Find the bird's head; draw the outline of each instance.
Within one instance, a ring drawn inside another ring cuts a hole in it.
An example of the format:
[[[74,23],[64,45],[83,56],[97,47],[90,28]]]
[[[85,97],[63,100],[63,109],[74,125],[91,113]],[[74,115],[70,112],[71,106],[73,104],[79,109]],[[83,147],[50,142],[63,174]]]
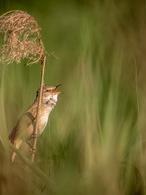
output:
[[[61,92],[59,89],[60,84],[56,86],[50,86],[44,85],[43,88],[43,95],[42,102],[49,105],[55,106],[58,100],[58,96]],[[38,98],[39,91],[37,91],[37,96]]]

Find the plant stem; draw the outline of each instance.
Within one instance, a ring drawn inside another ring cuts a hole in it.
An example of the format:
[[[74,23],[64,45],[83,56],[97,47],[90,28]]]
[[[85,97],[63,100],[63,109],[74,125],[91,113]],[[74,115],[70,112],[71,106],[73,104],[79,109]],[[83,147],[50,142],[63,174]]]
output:
[[[38,127],[40,115],[40,111],[42,100],[43,91],[44,79],[45,70],[46,62],[46,56],[43,56],[43,59],[41,65],[42,65],[41,68],[41,75],[40,88],[39,92],[38,103],[36,117],[35,128],[34,126],[33,137],[32,152],[32,162],[34,162],[36,151],[37,141]]]

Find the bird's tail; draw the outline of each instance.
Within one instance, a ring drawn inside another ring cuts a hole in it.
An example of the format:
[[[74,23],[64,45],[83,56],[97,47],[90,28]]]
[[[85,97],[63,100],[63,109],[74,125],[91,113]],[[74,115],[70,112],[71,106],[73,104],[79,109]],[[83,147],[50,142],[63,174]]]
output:
[[[16,132],[17,132],[16,128],[13,128],[9,135],[9,137],[8,137],[11,143],[14,144],[14,141],[16,137]]]
[[[18,150],[22,144],[22,139],[16,139],[13,143],[15,149]],[[11,157],[11,162],[14,162],[16,157],[16,153],[17,152],[13,151]]]

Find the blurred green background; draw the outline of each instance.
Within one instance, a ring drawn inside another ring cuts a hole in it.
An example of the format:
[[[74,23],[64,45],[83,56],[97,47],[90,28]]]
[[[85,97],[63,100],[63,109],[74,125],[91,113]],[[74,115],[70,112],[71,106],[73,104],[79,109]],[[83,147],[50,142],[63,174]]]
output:
[[[58,104],[52,113],[45,131],[42,136],[38,139],[38,145],[36,160],[33,165],[29,160],[25,160],[20,156],[20,163],[11,164],[9,161],[9,146],[7,137],[9,132],[13,127],[19,117],[32,102],[34,98],[39,85],[40,73],[40,68],[38,64],[27,66],[23,63],[19,64],[0,65],[0,139],[1,143],[0,154],[0,194],[58,194],[82,194],[86,195],[93,194],[105,195],[140,194],[145,194],[146,170],[145,138],[146,140],[145,127],[146,123],[145,116],[146,108],[145,95],[146,91],[145,78],[146,70],[145,65],[146,57],[146,41],[145,37],[146,33],[146,2],[143,0],[106,0],[33,0],[29,1],[19,0],[0,0],[0,15],[7,11],[17,9],[26,11],[30,14],[35,17],[42,29],[42,38],[46,49],[48,53],[45,80],[48,85],[62,84],[62,93],[59,99]]]

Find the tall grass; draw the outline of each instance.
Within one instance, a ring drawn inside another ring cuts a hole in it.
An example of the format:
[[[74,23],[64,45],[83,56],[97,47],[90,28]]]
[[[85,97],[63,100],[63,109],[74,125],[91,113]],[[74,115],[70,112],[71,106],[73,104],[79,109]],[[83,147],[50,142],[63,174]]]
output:
[[[9,145],[7,139],[8,134],[10,130],[14,125],[19,116],[33,100],[39,81],[39,69],[38,65],[28,67],[23,63],[18,65],[14,64],[7,66],[1,65],[0,74],[0,144],[1,142],[0,153],[1,158],[0,165],[0,193],[3,194],[66,194],[100,194],[98,195],[144,194],[146,177],[145,140],[145,45],[145,22],[144,3],[135,1],[113,1],[70,1],[68,4],[63,1],[53,1],[41,3],[34,1],[30,6],[25,2],[21,4],[9,3],[9,9],[25,9],[38,19],[43,30],[44,42],[49,54],[46,72],[46,83],[50,85],[62,83],[62,93],[55,109],[52,113],[47,128],[43,134],[38,140],[38,149],[35,163],[33,164],[20,153],[18,153],[19,162],[14,164],[9,163]]]

